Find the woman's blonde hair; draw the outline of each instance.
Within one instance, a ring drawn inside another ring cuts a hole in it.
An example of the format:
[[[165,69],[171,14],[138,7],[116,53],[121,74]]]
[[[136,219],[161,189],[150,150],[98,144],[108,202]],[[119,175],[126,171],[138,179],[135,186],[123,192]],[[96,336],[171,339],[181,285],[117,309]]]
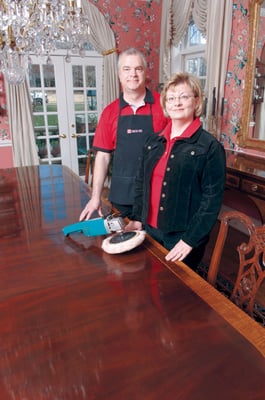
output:
[[[160,102],[163,109],[165,115],[168,116],[166,109],[166,99],[167,91],[172,88],[180,84],[187,84],[191,89],[194,95],[194,97],[198,98],[198,102],[194,114],[195,117],[200,117],[202,114],[204,105],[202,87],[199,78],[186,72],[177,72],[165,83],[161,92]]]

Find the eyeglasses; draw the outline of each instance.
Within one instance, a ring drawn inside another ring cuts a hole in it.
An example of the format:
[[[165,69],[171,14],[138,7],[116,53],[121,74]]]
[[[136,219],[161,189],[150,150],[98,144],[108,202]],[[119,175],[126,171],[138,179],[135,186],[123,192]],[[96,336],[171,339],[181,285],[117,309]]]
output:
[[[179,101],[177,102],[186,103],[189,99],[189,98],[193,97],[197,97],[193,95],[188,95],[182,94],[184,95],[176,96],[171,96],[167,98],[166,99],[166,100],[169,104],[173,104],[177,99]]]

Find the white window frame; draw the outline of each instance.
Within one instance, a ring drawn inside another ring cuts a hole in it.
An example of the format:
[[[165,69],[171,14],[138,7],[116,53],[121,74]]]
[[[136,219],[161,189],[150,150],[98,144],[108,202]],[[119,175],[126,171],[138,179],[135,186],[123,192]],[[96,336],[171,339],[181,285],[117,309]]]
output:
[[[188,39],[190,23],[180,43],[177,47],[173,45],[171,48],[171,69],[173,72],[178,71],[185,71],[189,72],[187,64],[189,59],[198,59],[200,64],[200,59],[203,58],[206,60],[206,38],[204,44],[201,43],[197,45],[189,45],[189,41]],[[205,87],[206,75],[200,75],[197,72],[196,75],[201,79],[203,88]],[[206,67],[206,74],[207,72],[207,65]],[[198,66],[198,72],[200,69]]]

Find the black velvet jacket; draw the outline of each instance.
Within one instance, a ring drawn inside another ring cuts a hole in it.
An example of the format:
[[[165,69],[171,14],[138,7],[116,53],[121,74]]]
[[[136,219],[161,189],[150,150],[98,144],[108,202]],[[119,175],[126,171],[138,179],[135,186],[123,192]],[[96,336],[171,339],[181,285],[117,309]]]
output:
[[[226,167],[225,152],[223,146],[209,133],[201,127],[189,138],[184,138],[176,141],[169,157],[162,187],[157,225],[160,230],[166,233],[173,232],[183,232],[181,239],[194,248],[208,240],[209,234],[215,223],[222,204],[225,181]],[[164,152],[166,144],[166,137],[161,136],[151,136],[147,141],[144,147],[140,166],[136,178],[135,202],[132,219],[140,221],[145,225],[147,220],[150,191],[150,183],[153,169]]]

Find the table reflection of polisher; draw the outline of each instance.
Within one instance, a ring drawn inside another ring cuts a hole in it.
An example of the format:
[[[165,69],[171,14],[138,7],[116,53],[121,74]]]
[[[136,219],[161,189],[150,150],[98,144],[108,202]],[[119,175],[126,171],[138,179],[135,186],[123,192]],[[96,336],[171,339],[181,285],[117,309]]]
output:
[[[130,250],[141,244],[145,238],[145,231],[123,231],[125,224],[124,220],[120,217],[116,217],[112,215],[109,215],[105,217],[101,217],[79,222],[69,225],[63,228],[63,232],[65,236],[69,235],[77,232],[82,233],[86,236],[97,236],[109,234],[113,234],[102,241],[102,249],[108,253],[113,254],[122,253]]]

